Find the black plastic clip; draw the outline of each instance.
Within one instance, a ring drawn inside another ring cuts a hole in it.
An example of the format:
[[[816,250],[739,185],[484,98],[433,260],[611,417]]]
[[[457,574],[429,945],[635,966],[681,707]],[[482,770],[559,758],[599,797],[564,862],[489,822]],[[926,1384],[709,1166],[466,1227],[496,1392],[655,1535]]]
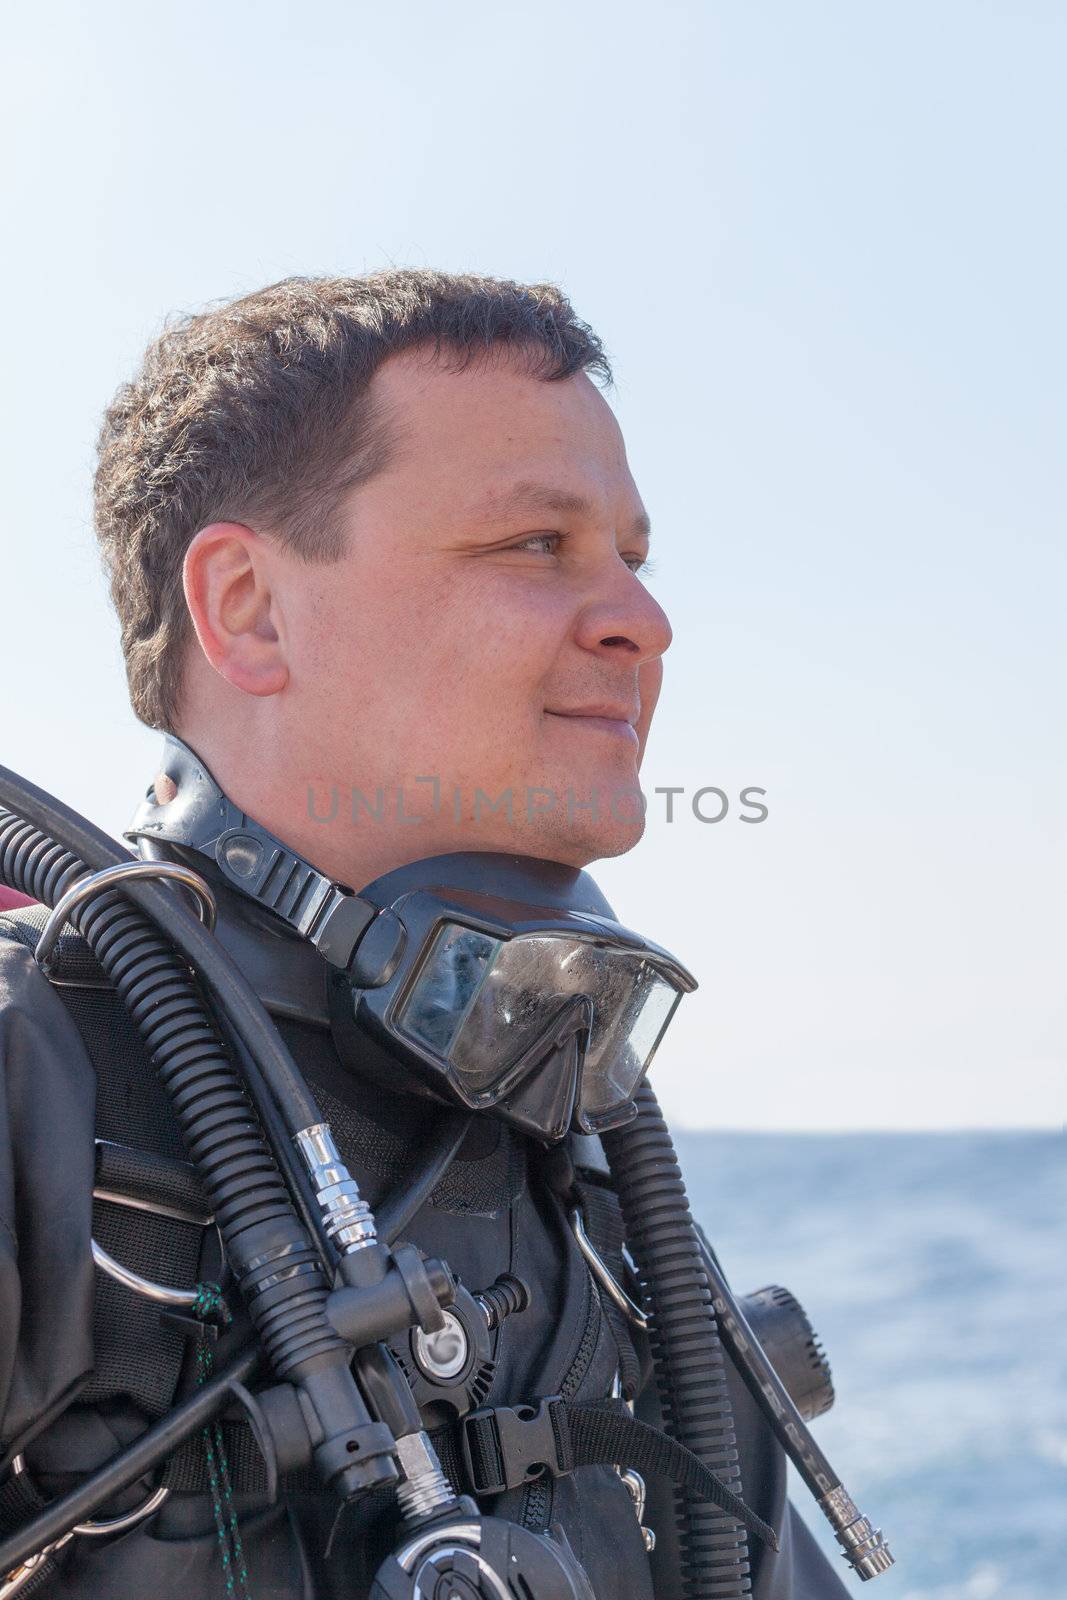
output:
[[[473,1492],[477,1495],[493,1495],[534,1481],[548,1473],[556,1477],[574,1470],[574,1461],[566,1405],[559,1396],[541,1398],[538,1404],[478,1409],[460,1421],[461,1452]]]
[[[177,1333],[184,1337],[205,1341],[212,1344],[216,1343],[224,1330],[216,1323],[204,1320],[191,1314],[171,1309],[162,1309],[159,1314],[160,1325],[164,1328]]]

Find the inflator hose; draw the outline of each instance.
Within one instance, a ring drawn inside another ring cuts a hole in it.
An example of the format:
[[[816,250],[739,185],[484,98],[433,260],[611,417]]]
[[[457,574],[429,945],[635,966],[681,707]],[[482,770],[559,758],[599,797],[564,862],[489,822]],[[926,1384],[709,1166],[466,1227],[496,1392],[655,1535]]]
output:
[[[738,1496],[742,1489],[724,1354],[705,1276],[700,1247],[671,1137],[648,1082],[637,1093],[638,1118],[624,1127],[601,1135],[617,1189],[627,1241],[635,1261],[649,1323],[649,1334],[663,1420],[668,1433],[690,1448]],[[714,1505],[675,1491],[682,1560],[683,1594],[690,1600],[724,1600],[752,1593],[746,1531]]]
[[[286,1377],[323,1363],[347,1362],[347,1349],[325,1317],[327,1283],[315,1244],[301,1225],[240,1077],[205,1012],[203,999],[184,960],[124,893],[107,888],[74,913],[80,930],[136,1023],[171,1099],[188,1151],[201,1173],[231,1263],[276,1376]],[[86,861],[65,845],[86,840],[95,870],[126,858],[117,845],[42,791],[0,767],[0,880],[48,906],[88,870]],[[163,890],[170,922],[196,927],[193,917]],[[5,808],[6,804],[45,815],[53,837]],[[130,883],[130,890],[161,892],[158,886]]]

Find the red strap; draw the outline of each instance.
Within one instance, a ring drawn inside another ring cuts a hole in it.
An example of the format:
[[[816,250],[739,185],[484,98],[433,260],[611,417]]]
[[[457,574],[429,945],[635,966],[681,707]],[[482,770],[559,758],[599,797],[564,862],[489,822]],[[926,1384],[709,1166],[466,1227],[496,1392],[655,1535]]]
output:
[[[36,903],[28,897],[0,883],[0,912],[14,909],[31,905]]]

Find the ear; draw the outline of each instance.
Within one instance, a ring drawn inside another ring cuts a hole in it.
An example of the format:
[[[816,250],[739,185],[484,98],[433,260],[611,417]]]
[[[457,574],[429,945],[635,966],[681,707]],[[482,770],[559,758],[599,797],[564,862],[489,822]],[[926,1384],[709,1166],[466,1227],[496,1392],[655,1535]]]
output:
[[[184,593],[199,644],[212,668],[241,692],[264,697],[282,691],[288,682],[289,670],[280,633],[280,598],[272,581],[274,564],[271,544],[252,529],[237,523],[214,523],[200,530],[193,538],[183,564]]]

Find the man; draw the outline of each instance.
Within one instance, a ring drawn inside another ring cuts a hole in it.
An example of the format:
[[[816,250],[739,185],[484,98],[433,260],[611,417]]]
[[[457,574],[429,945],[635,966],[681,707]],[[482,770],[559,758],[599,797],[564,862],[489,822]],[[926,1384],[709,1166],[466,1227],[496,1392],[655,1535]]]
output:
[[[119,617],[133,709],[144,722],[174,735],[168,753],[332,882],[360,888],[410,862],[475,849],[578,867],[632,848],[643,830],[638,773],[671,636],[666,616],[642,583],[650,526],[612,413],[594,380],[610,377],[601,345],[555,288],[399,270],[353,280],[289,280],[169,329],[106,414],[96,484],[96,523]],[[546,1146],[489,1115],[475,1117],[454,1164],[407,1230],[414,1243],[445,1256],[473,1290],[500,1272],[521,1278],[528,1303],[499,1332],[491,1401],[507,1405],[572,1388],[579,1399],[606,1400],[621,1368],[648,1356],[607,1313],[553,1201]],[[222,1508],[201,1479],[171,1475],[169,1500],[133,1532],[106,1542],[77,1538],[51,1561],[48,1592],[65,1597],[167,1593],[362,1597],[395,1535],[395,1506],[372,1496],[336,1517],[336,1503],[310,1483],[286,1484],[276,1504],[236,1458]],[[132,1299],[106,1280],[95,1289],[95,1376],[47,1426],[5,1423],[4,1438],[26,1437],[23,1484],[50,1498],[139,1433],[189,1377],[181,1330],[135,1319]],[[218,883],[228,916],[261,942],[235,945],[326,1111],[359,1184],[376,1204],[435,1126],[433,1106],[345,1071],[327,1034],[281,993],[311,950],[289,942],[266,976],[257,964],[271,928]],[[621,1476],[607,1463],[507,1494],[493,1508],[529,1528],[560,1530],[601,1600],[681,1593],[670,1487],[651,1483],[643,1525]],[[733,1374],[729,1375],[745,1498],[780,1531],[781,1554],[756,1546],[724,1592],[812,1600],[841,1590],[784,1499],[782,1455]],[[157,1127],[141,1106],[149,1069],[112,1079],[117,1029],[69,991],[25,974],[25,949],[0,941],[9,1016],[37,1010],[70,1054],[78,1041],[54,994],[68,1005],[99,1075],[97,1138],[137,1150]],[[140,815],[167,816],[179,769],[165,760]],[[590,1298],[597,1320],[573,1335],[575,1297]],[[152,854],[184,858],[163,823]],[[95,1233],[109,1203],[98,1183]],[[8,1028],[12,1068],[27,1079]]]

